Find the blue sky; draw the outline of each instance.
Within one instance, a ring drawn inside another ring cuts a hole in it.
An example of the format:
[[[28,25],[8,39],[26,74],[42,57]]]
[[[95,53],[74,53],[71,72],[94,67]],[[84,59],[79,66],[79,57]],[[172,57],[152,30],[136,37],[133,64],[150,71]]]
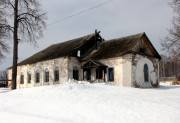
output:
[[[146,33],[152,43],[160,54],[162,53],[160,44],[160,40],[169,34],[168,33],[167,29],[170,28],[173,15],[173,11],[172,10],[167,3],[171,0],[114,0],[107,4],[99,7],[87,12],[73,17],[52,25],[47,26],[46,30],[44,32],[44,37],[38,41],[38,48],[34,48],[31,44],[27,43],[21,43],[19,46],[19,62],[39,51],[46,48],[50,45],[82,36],[89,34],[94,33],[95,29],[100,30],[101,32],[101,36],[106,40],[134,34],[144,32]],[[92,7],[107,1],[109,0],[47,0],[41,0],[42,5],[42,9],[47,13],[48,17],[47,24],[51,23]],[[8,67],[12,65],[12,50],[7,56],[0,64],[0,70],[6,69]]]

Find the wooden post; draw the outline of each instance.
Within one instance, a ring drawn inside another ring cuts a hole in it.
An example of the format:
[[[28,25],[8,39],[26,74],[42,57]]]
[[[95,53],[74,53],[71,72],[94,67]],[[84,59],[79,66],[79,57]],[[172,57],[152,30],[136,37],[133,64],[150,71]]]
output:
[[[83,81],[84,79],[84,67],[83,69]]]

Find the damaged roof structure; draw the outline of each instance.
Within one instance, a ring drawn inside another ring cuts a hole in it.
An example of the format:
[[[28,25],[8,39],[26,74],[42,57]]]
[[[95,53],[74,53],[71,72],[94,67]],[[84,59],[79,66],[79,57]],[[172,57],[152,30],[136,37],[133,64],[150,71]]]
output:
[[[147,41],[145,42],[147,46],[149,46],[150,47],[152,52],[153,52],[152,57],[155,57],[159,59],[161,58],[160,56],[149,40],[144,32],[142,33],[141,33],[124,37],[108,40],[104,42],[103,43],[96,52],[94,52],[88,56],[84,58],[84,60],[93,59],[101,59],[115,57],[124,55],[129,53],[133,53],[133,49],[136,44],[141,41],[142,38],[146,38]],[[138,53],[137,51],[136,53]],[[146,55],[148,55],[147,53]]]
[[[60,57],[64,57],[69,55],[71,54],[84,44],[94,39],[95,38],[95,34],[92,34],[78,38],[63,42],[62,43],[54,44],[39,52],[24,60],[17,65],[22,65],[35,63],[41,61],[53,59]]]
[[[17,65],[21,65],[30,64],[41,61],[48,60],[60,57],[70,56],[75,52],[81,47],[88,42],[94,41],[95,37],[99,37],[103,41],[96,51],[94,52],[92,52],[86,56],[81,58],[81,60],[92,60],[108,58],[114,57],[121,56],[128,53],[133,53],[133,48],[137,43],[137,42],[141,41],[141,38],[146,38],[147,40],[146,42],[148,46],[152,49],[153,54],[152,55],[151,53],[152,57],[157,57],[155,58],[161,59],[160,55],[158,53],[149,40],[144,32],[142,33],[141,33],[124,37],[108,40],[104,41],[99,34],[100,33],[95,33],[91,34],[78,38],[63,42],[62,43],[54,44],[39,52],[24,60]]]

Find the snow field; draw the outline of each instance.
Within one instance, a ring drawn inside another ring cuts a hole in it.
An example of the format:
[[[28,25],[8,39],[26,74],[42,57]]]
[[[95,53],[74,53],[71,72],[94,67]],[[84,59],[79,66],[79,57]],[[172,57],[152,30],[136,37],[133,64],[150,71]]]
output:
[[[162,85],[158,88],[154,89],[151,88],[147,89],[143,89],[124,87],[120,87],[112,86],[104,84],[91,84],[83,82],[77,83],[68,83],[59,85],[38,87],[31,88],[25,89],[19,89],[12,91],[5,89],[0,89],[0,123],[11,123],[9,122],[18,123],[179,123],[180,119],[180,86]]]

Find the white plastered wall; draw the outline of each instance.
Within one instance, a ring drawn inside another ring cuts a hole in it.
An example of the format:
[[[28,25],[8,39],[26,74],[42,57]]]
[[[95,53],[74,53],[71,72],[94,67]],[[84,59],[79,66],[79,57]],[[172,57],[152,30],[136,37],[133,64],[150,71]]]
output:
[[[154,84],[159,83],[159,63],[158,59],[153,58],[149,58],[145,56],[137,55],[135,55],[133,59],[132,70],[132,84],[134,84],[142,88],[147,88],[152,87],[152,86],[151,82],[152,83]],[[149,81],[147,82],[144,81],[144,65],[147,64],[148,66],[148,73]]]
[[[63,83],[68,81],[68,58],[66,57],[61,57],[56,59],[44,61],[26,65],[18,66],[17,71],[17,88],[21,88],[32,87],[38,86],[49,85]],[[59,81],[55,82],[54,81],[54,71],[56,68],[59,69]],[[37,70],[39,71],[40,75],[40,82],[38,83],[35,82],[35,74]],[[45,70],[48,69],[49,73],[49,82],[44,82],[45,80]],[[11,79],[12,77],[12,69],[8,69],[8,78]],[[22,73],[24,76],[24,84],[20,84],[20,79]],[[28,72],[32,73],[31,74],[31,83],[28,83]]]
[[[68,75],[69,81],[74,81],[73,78],[73,70],[74,68],[78,70],[79,74],[79,80],[82,81],[83,79],[83,69],[81,68],[81,64],[78,60],[77,58],[73,57],[69,57],[68,62]]]
[[[132,86],[132,54],[126,54],[128,55],[124,55],[123,57],[123,61],[122,64],[123,62],[122,67],[122,78],[123,86],[130,86],[128,87]]]
[[[110,84],[120,86],[124,85],[123,84],[123,61],[122,57],[113,57],[115,58],[111,58],[99,60],[99,62],[100,62],[109,67],[110,67],[114,68],[114,80],[113,82],[109,82],[108,79],[108,69],[105,75],[106,81],[107,82]]]

